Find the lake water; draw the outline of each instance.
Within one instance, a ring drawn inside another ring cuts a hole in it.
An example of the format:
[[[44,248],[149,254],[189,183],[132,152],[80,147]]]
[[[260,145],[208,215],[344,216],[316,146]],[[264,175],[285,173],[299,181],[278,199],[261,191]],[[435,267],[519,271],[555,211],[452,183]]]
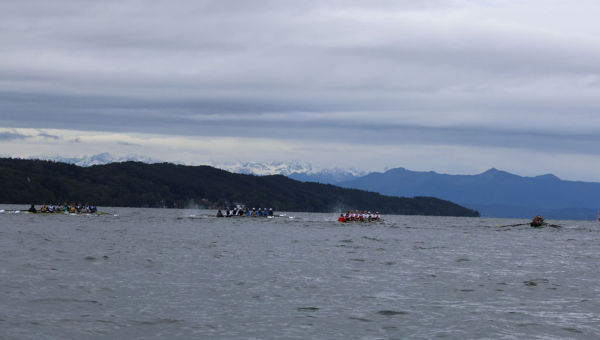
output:
[[[202,218],[215,211],[104,208],[108,216],[0,214],[0,339],[432,339],[600,339],[600,222],[550,221],[565,228],[496,228],[500,225],[523,222],[519,220],[409,216],[384,216],[384,224],[338,224],[336,214],[312,214],[290,213],[297,218],[256,219]],[[8,210],[23,207],[0,206]]]

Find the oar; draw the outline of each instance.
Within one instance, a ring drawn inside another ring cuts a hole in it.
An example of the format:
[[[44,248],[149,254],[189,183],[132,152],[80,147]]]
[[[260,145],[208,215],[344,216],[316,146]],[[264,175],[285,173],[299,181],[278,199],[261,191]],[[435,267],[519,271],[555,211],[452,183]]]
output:
[[[563,227],[559,225],[549,224],[546,226],[550,227],[559,228],[563,228]]]
[[[499,228],[504,227],[512,227],[525,225],[530,224],[530,222],[526,222],[526,223],[515,224],[511,225],[504,225],[504,226],[502,225],[498,226]]]

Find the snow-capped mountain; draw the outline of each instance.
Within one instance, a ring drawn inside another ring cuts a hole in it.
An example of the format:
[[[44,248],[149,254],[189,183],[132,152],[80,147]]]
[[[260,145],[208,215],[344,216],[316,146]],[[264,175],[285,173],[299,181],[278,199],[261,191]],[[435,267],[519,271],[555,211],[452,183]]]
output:
[[[331,169],[324,169],[316,167],[309,163],[296,161],[287,162],[271,161],[261,163],[256,162],[229,164],[217,164],[212,166],[231,172],[236,173],[259,175],[273,175],[278,174],[301,181],[307,181],[332,184],[344,181],[355,179],[364,176],[367,172],[353,168],[345,169],[338,167]]]
[[[265,175],[273,175],[278,174],[287,176],[293,173],[310,173],[314,172],[313,166],[309,163],[296,161],[288,162],[269,161],[262,163],[257,162],[239,163],[231,164],[227,163],[221,164],[213,164],[214,167],[234,173],[249,174],[264,176]]]
[[[113,156],[108,153],[103,153],[95,155],[71,158],[66,158],[58,156],[37,156],[29,157],[29,159],[49,160],[71,164],[83,167],[89,167],[89,166],[106,164],[130,161],[134,161],[146,163],[150,164],[157,163],[161,163],[164,161],[145,156],[139,156],[134,154],[130,154],[124,157],[117,157]]]
[[[287,162],[273,161],[265,162],[231,163],[227,164],[210,163],[211,166],[234,173],[258,175],[259,176],[280,174],[293,179],[305,182],[316,182],[328,184],[332,184],[355,179],[367,175],[367,172],[353,168],[345,169],[338,167],[331,169],[324,169],[316,167],[309,163],[296,161]],[[142,162],[150,164],[164,162],[164,161],[145,156],[130,154],[124,157],[117,157],[107,153],[97,154],[98,155],[69,158],[62,157],[57,155],[53,156],[39,156],[29,157],[29,159],[51,160],[53,161],[73,164],[84,167],[120,162],[133,161]],[[179,162],[175,164],[198,165],[194,163],[190,164]]]

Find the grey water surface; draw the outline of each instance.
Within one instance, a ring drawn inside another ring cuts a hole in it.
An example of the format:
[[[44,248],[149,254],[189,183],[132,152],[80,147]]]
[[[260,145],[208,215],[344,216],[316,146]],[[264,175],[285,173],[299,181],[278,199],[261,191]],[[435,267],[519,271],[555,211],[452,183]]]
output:
[[[214,211],[104,208],[111,215],[101,216],[43,215],[0,213],[0,339],[450,339],[600,339],[600,222],[550,221],[565,228],[496,227],[501,224],[519,223],[523,220],[410,216],[385,216],[384,224],[336,224],[337,214],[288,213],[287,218],[212,218]]]

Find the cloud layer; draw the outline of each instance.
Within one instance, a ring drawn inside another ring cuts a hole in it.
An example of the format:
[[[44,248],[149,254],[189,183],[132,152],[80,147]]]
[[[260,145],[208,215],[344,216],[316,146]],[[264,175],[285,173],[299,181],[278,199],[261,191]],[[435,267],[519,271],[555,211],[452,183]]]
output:
[[[0,44],[0,122],[7,130],[0,133],[0,141],[13,143],[18,153],[26,153],[25,142],[14,129],[54,129],[66,137],[53,140],[58,143],[85,142],[85,136],[104,134],[121,138],[114,141],[116,150],[143,147],[138,153],[153,156],[176,139],[229,141],[243,148],[249,145],[259,149],[242,152],[248,161],[279,157],[308,148],[305,160],[320,163],[332,162],[332,153],[339,156],[338,165],[362,167],[353,159],[369,159],[369,167],[398,166],[423,170],[479,172],[492,166],[532,174],[553,171],[565,178],[591,179],[563,161],[574,156],[585,165],[598,157],[600,142],[596,132],[600,127],[600,24],[593,15],[600,12],[600,3],[580,0],[567,6],[561,1],[354,1],[259,2],[237,1],[106,1],[90,4],[67,0],[26,2],[7,0],[0,9]],[[521,165],[520,159],[533,155],[559,161],[563,165]],[[225,154],[200,143],[187,155],[199,161],[208,154]],[[444,164],[407,156],[424,153],[422,158],[445,159]],[[449,148],[456,157],[468,157],[470,163],[446,157]],[[166,144],[151,146],[143,141],[154,137]],[[229,157],[242,157],[239,151]]]

